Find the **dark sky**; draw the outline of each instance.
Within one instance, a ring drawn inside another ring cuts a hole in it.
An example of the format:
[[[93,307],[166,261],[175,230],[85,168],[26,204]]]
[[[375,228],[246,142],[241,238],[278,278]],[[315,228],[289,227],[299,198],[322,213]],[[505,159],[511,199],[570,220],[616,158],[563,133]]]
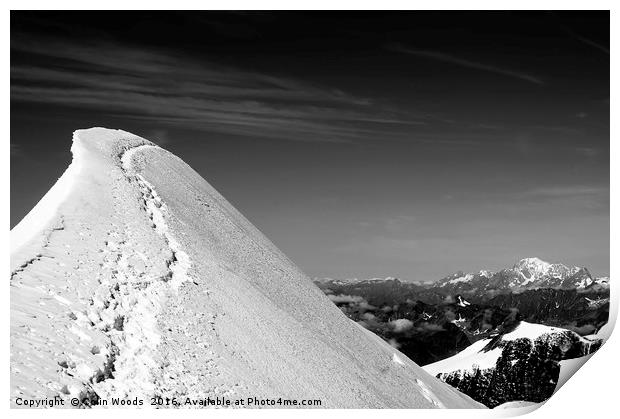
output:
[[[11,12],[11,228],[36,204],[69,164],[72,130],[96,126],[124,129],[153,140],[183,158],[311,276],[350,277],[395,276],[412,280],[434,280],[458,270],[501,269],[526,256],[588,267],[595,276],[609,274],[609,12],[545,12],[394,12],[288,13],[194,12]]]

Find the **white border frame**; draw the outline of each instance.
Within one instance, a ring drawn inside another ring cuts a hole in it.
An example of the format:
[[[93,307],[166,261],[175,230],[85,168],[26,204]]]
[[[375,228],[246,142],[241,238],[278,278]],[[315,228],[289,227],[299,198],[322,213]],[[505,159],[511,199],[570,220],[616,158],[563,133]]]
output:
[[[2,158],[2,196],[9,196],[10,172],[9,168],[10,160],[9,144],[10,134],[10,9],[19,10],[58,9],[111,10],[147,9],[210,10],[279,10],[342,9],[425,10],[611,10],[611,74],[618,74],[617,56],[618,34],[617,1],[531,0],[514,1],[510,0],[498,1],[482,0],[419,1],[369,0],[345,1],[324,0],[287,2],[279,0],[247,1],[230,0],[226,2],[187,0],[166,1],[156,0],[147,1],[111,0],[103,2],[90,2],[71,0],[33,1],[8,1],[4,16],[2,67],[4,71],[2,125],[6,136]],[[620,342],[616,331],[602,348],[544,405],[530,413],[528,417],[545,419],[550,416],[565,417],[609,417],[617,411],[620,376]],[[281,418],[288,417],[292,414],[299,418],[354,415],[364,418],[458,417],[458,419],[513,416],[525,412],[488,410],[297,410],[293,412],[282,410],[213,410],[206,412],[199,410],[182,412],[162,410],[147,413],[157,417],[183,415],[202,418],[206,415],[220,417],[243,417]],[[28,410],[9,409],[9,292],[2,292],[0,296],[4,311],[2,319],[2,386],[0,393],[5,395],[5,408],[12,417],[38,417],[42,412],[36,409]],[[617,111],[612,100],[610,104],[611,161],[618,161],[617,115]],[[612,257],[610,275],[612,283],[612,308],[610,318],[617,319],[617,310],[619,298],[615,284],[619,275],[618,264]],[[618,212],[617,182],[619,169],[617,165],[611,165],[611,215]],[[611,255],[619,254],[617,237],[620,232],[616,220],[613,216],[610,221],[610,233]],[[82,411],[50,409],[43,413],[50,418],[81,417]],[[9,273],[9,235],[7,230],[0,244],[5,272]],[[122,418],[136,416],[137,412],[133,410],[118,410],[113,414]],[[110,413],[107,409],[89,411],[88,416],[106,418]],[[9,207],[6,198],[0,210],[8,225]],[[617,86],[612,77],[610,97],[618,97]]]

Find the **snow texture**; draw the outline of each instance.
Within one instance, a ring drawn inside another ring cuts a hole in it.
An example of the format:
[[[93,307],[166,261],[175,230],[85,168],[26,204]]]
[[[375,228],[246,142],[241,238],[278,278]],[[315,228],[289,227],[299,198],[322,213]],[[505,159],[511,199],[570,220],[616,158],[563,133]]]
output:
[[[595,353],[582,357],[560,361],[560,372],[555,390],[556,392],[588,361]],[[602,339],[605,343],[609,338],[615,325],[615,317],[612,313],[617,313],[617,307],[615,307],[615,300],[611,299],[610,313],[609,320],[596,334],[585,336],[586,339],[594,340],[595,339]]]
[[[481,408],[479,404],[436,379],[391,346],[350,320],[283,254],[211,186],[180,159],[148,141],[124,131],[96,128],[75,131],[72,148],[73,161],[59,181],[11,233],[10,326],[10,398],[79,397],[83,406],[93,405],[100,397],[193,397],[321,399],[324,407]]]
[[[498,347],[488,350],[485,349],[492,339],[483,339],[475,342],[454,356],[423,366],[426,371],[435,376],[441,373],[447,373],[460,370],[465,371],[469,371],[473,370],[475,365],[480,369],[494,368],[498,359],[502,355],[503,347]],[[526,322],[522,321],[513,331],[505,334],[501,337],[502,341],[512,341],[523,338],[527,338],[533,341],[544,335],[551,335],[557,333],[572,333],[564,329]],[[590,339],[581,338],[586,344],[590,343]],[[578,359],[586,359],[587,357],[576,358]]]

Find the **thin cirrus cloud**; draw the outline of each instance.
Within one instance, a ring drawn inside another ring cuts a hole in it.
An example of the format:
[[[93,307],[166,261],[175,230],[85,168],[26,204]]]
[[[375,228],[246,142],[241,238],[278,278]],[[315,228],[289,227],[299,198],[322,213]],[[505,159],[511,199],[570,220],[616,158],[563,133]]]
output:
[[[549,208],[554,208],[554,213],[556,217],[566,214],[583,214],[608,213],[609,209],[609,187],[596,185],[552,185],[550,186],[542,186],[504,196],[502,201],[496,204],[501,206],[514,207],[514,203],[518,202],[521,211],[533,210]]]
[[[609,196],[609,188],[596,186],[578,185],[572,186],[563,186],[541,187],[535,188],[528,191],[524,194],[531,196],[556,197],[589,196],[596,196],[600,195],[605,196]]]
[[[522,80],[535,84],[541,85],[545,84],[543,80],[536,76],[492,65],[482,63],[461,58],[448,54],[436,51],[422,50],[409,48],[399,44],[392,44],[387,47],[389,50],[406,54],[418,56],[438,61],[454,64],[460,66],[498,74]]]
[[[610,52],[609,48],[597,42],[585,37],[575,34],[574,33],[575,38],[579,40],[581,42],[588,45],[593,47],[607,54],[609,56]]]
[[[39,58],[26,64],[14,64],[11,68],[11,99],[15,101],[53,104],[94,109],[138,120],[201,130],[302,141],[312,141],[348,143],[367,138],[400,138],[404,128],[427,124],[430,115],[405,113],[368,98],[354,96],[337,89],[323,87],[287,78],[255,73],[204,62],[172,53],[100,43],[88,45],[64,40],[48,40],[44,43],[26,39],[13,39],[11,47],[13,51]]]
[[[578,207],[579,202],[584,206],[592,208],[604,207],[609,205],[609,201],[610,191],[608,187],[602,186],[576,185],[569,185],[565,186],[540,187],[531,189],[525,192],[522,196],[535,202],[555,202],[557,203],[568,202],[572,203],[572,207]]]

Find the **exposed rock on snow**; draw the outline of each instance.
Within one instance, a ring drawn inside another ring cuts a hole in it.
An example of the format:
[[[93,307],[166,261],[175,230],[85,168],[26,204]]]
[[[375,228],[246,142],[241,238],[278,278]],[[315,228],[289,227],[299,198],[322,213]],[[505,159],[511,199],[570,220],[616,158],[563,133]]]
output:
[[[543,402],[553,394],[557,385],[563,378],[560,371],[562,362],[586,356],[597,350],[602,345],[602,339],[595,336],[584,338],[569,330],[524,322],[520,322],[514,329],[491,338],[478,341],[456,355],[424,367],[427,371],[488,406],[493,408],[502,404],[516,401]]]
[[[590,354],[582,357],[560,361],[560,369],[557,386],[556,385],[555,392],[556,392],[595,354]],[[605,342],[609,339],[615,324],[616,318],[611,316],[610,317],[609,321],[595,334],[587,336],[585,337],[591,340],[599,339]],[[617,312],[617,308],[614,308],[612,312],[613,313]]]
[[[456,297],[457,305],[461,307],[466,307],[471,305],[471,303],[470,303],[463,298],[462,296],[458,295]]]
[[[375,407],[462,408],[482,406],[433,377],[387,343],[346,318],[299,269],[201,177],[177,157],[146,140],[124,131],[95,128],[75,132],[72,150],[75,159],[60,180],[22,222],[11,231],[11,397],[79,397],[83,405],[95,405],[100,398],[137,397],[147,401],[150,396],[193,397],[320,399],[323,407]]]
[[[527,290],[516,293],[492,293],[488,295],[485,291],[456,294],[445,292],[448,287],[432,287],[391,279],[393,280],[345,282],[334,280],[314,281],[347,316],[391,343],[419,365],[427,365],[455,355],[476,341],[500,333],[517,320],[571,330],[583,336],[589,335],[600,329],[609,319],[609,288],[568,289],[546,288]],[[410,326],[405,329],[395,328],[395,320]]]

